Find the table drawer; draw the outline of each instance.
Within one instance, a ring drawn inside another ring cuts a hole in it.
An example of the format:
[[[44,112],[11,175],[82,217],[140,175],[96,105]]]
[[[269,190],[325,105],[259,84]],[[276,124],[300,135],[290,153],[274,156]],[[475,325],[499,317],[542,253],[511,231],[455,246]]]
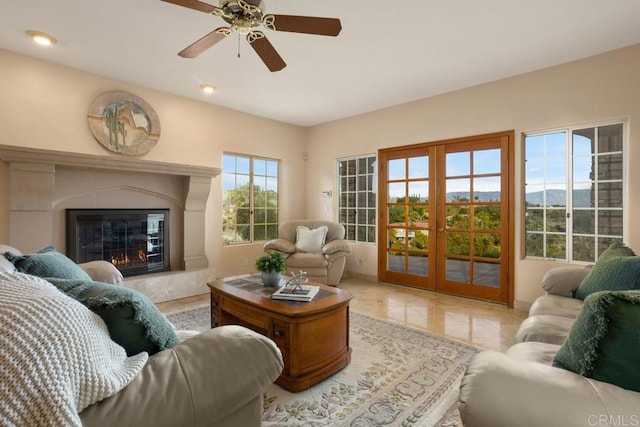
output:
[[[219,302],[221,311],[232,314],[235,317],[253,326],[262,330],[268,330],[268,323],[269,319],[262,313],[252,309],[245,305],[236,302],[236,301],[226,298],[221,298]]]
[[[274,320],[272,326],[271,336],[273,340],[279,347],[286,348],[290,348],[289,344],[290,340],[290,333],[289,326],[287,323]]]

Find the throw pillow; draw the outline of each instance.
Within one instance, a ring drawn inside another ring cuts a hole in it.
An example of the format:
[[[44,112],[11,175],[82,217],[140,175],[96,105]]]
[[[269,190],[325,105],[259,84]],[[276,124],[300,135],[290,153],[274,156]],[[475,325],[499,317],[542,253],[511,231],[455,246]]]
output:
[[[129,356],[137,354],[144,351],[151,355],[163,350],[171,348],[176,345],[179,341],[173,328],[166,318],[146,296],[134,290],[106,283],[77,280],[67,280],[52,278],[46,279],[63,292],[79,301],[101,317],[106,324],[112,339],[124,348]]]
[[[571,297],[581,283],[590,272],[590,268],[566,267],[555,267],[546,272],[542,280],[542,286],[545,291],[550,294]]]
[[[120,284],[124,278],[122,274],[111,262],[100,260],[83,263],[78,265],[89,274],[94,281],[113,284]]]
[[[323,246],[324,246],[328,230],[328,226],[321,226],[312,230],[305,226],[298,226],[296,230],[297,234],[295,244],[297,251],[315,253],[321,252]]]
[[[53,246],[47,246],[34,254],[26,255],[19,255],[14,253],[8,252],[4,254],[7,259],[13,263],[18,271],[43,278],[52,277],[63,279],[91,280],[91,277],[73,261],[60,252],[56,251]]]
[[[621,242],[614,242],[599,256],[598,260],[605,260],[610,259],[616,257],[628,257],[636,255],[633,250]]]
[[[577,289],[575,297],[580,299],[584,299],[589,295],[595,292],[606,291],[614,291],[635,290],[640,289],[640,257],[636,256],[627,256],[625,257],[615,257],[599,259]]]
[[[589,295],[585,300],[583,307],[570,331],[568,337],[554,357],[553,365],[597,380],[617,385],[628,390],[640,391],[640,372],[637,368],[637,359],[640,352],[640,341],[638,334],[640,327],[640,291],[623,291],[621,292],[600,292]]]

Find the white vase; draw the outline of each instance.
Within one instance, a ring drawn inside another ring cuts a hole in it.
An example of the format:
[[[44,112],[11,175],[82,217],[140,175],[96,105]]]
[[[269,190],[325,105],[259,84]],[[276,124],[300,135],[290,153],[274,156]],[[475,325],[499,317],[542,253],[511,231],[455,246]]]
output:
[[[263,283],[265,287],[275,287],[279,285],[281,277],[281,273],[279,272],[261,272],[261,276]]]

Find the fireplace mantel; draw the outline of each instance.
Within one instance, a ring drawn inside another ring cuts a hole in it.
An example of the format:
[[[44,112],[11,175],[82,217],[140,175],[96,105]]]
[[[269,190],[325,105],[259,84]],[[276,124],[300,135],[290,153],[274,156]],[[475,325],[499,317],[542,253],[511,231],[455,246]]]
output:
[[[13,146],[0,145],[0,160],[9,163],[10,177],[10,219],[9,244],[25,251],[35,251],[48,244],[65,245],[59,236],[64,207],[90,208],[95,207],[109,208],[106,200],[123,200],[120,195],[129,196],[138,194],[140,198],[156,197],[160,202],[165,201],[173,206],[182,217],[184,229],[180,234],[182,254],[178,263],[171,268],[189,271],[209,269],[208,260],[205,254],[205,209],[211,186],[211,179],[221,174],[219,168],[150,161],[123,156],[101,156]],[[147,184],[121,183],[123,176],[141,176]],[[70,203],[80,204],[92,198],[102,206],[69,206]],[[168,182],[165,192],[159,182]]]
[[[142,172],[186,176],[217,177],[221,172],[220,168],[177,164],[145,160],[123,156],[102,156],[22,147],[0,145],[0,160],[7,162],[40,163],[76,167],[83,167],[112,170]]]

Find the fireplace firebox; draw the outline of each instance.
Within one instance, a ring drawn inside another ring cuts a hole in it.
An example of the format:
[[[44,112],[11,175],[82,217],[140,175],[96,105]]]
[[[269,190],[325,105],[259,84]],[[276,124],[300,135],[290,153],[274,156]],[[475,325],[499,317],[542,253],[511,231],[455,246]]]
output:
[[[81,263],[97,260],[107,260],[119,269],[124,277],[170,270],[169,259],[169,209],[66,209],[66,241],[67,255],[77,263]]]

